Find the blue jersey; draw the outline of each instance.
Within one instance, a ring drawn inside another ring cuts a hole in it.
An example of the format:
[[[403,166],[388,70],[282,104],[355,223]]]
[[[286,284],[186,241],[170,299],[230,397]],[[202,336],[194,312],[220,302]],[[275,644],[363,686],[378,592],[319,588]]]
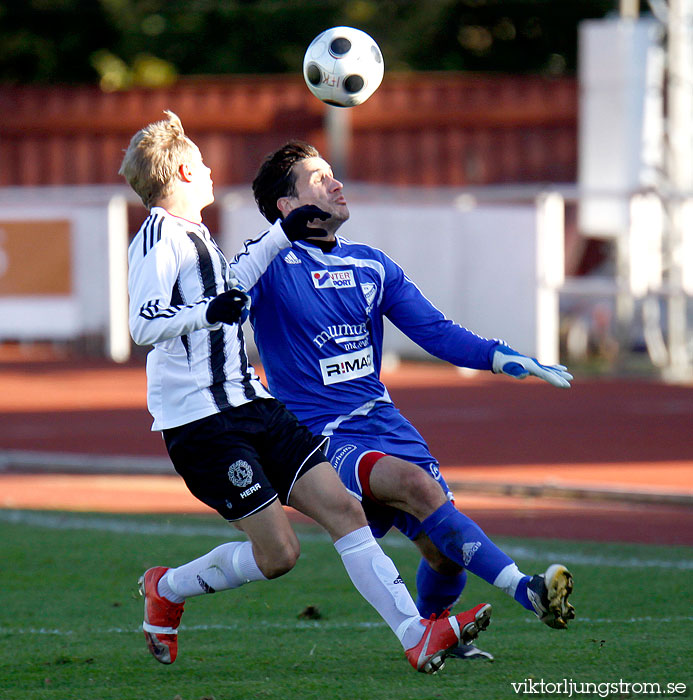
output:
[[[380,250],[338,236],[335,246],[328,252],[308,241],[297,242],[277,255],[254,285],[248,284],[252,300],[250,318],[270,389],[297,417],[315,433],[328,435],[350,417],[368,414],[378,402],[391,402],[386,389],[380,380],[384,317],[432,355],[459,366],[489,370],[496,341],[484,339],[448,319],[429,301],[396,263]],[[233,266],[241,284],[245,282],[243,255],[239,256]]]

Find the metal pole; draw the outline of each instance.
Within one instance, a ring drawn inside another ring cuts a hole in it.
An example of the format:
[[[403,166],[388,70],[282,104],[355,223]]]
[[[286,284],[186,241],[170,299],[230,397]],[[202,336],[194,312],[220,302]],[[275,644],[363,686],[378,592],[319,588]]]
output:
[[[620,232],[615,241],[615,272],[617,289],[616,294],[616,322],[615,333],[619,348],[617,363],[622,366],[626,361],[626,356],[630,350],[632,329],[635,312],[635,302],[629,286],[630,274],[630,230],[625,230]],[[640,7],[639,0],[619,0],[619,14],[622,20],[637,20],[640,14]]]
[[[669,269],[668,326],[669,363],[664,376],[673,381],[683,381],[693,379],[693,366],[687,348],[687,299],[683,285],[683,258],[684,222],[683,209],[687,198],[693,198],[693,0],[670,0],[668,26],[668,135],[667,170],[669,189]]]
[[[351,142],[351,108],[328,106],[325,117],[329,157],[336,179],[345,180],[349,178],[348,164]]]
[[[619,10],[621,18],[637,19],[639,15],[639,0],[619,0]]]
[[[615,334],[619,346],[618,363],[623,364],[630,348],[635,306],[634,300],[629,286],[630,270],[630,230],[625,230],[620,232],[615,241],[615,275],[617,283],[617,290],[615,302],[616,325]],[[622,20],[637,20],[639,16],[639,0],[619,0],[619,13]]]

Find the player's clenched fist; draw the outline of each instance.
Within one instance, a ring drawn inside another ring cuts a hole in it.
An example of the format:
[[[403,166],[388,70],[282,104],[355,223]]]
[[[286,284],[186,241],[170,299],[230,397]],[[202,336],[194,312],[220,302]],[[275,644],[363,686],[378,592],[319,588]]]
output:
[[[301,240],[310,237],[327,235],[327,231],[323,228],[313,227],[307,225],[317,219],[324,221],[328,219],[332,216],[315,205],[304,205],[291,211],[280,224],[287,238],[291,241]]]
[[[210,301],[207,309],[206,316],[208,323],[215,324],[221,322],[228,324],[233,324],[244,320],[250,303],[249,296],[239,289],[235,288],[218,295]]]

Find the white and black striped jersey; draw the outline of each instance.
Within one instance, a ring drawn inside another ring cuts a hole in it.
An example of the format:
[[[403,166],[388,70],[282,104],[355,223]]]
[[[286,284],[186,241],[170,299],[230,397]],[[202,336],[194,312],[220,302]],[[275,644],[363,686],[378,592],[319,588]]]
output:
[[[248,361],[241,324],[210,324],[206,319],[207,306],[212,298],[237,284],[224,256],[203,224],[196,224],[170,214],[162,208],[154,207],[129,246],[129,322],[131,334],[137,345],[154,345],[147,358],[147,396],[148,408],[154,419],[152,431],[176,427],[258,398],[271,398]],[[246,274],[260,276],[277,253],[290,245],[278,223],[260,237],[246,244],[246,249],[252,249],[253,265],[246,267]]]

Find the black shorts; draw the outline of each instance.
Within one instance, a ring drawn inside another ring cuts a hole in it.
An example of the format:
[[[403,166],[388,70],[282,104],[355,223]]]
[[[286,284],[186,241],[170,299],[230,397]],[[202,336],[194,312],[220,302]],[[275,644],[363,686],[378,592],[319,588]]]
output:
[[[262,509],[278,498],[282,504],[287,504],[292,488],[299,477],[317,464],[328,461],[321,449],[327,439],[316,437],[306,428],[277,399],[258,399],[182,426],[164,430],[163,435],[173,465],[195,497],[217,511],[228,521],[237,521]]]

